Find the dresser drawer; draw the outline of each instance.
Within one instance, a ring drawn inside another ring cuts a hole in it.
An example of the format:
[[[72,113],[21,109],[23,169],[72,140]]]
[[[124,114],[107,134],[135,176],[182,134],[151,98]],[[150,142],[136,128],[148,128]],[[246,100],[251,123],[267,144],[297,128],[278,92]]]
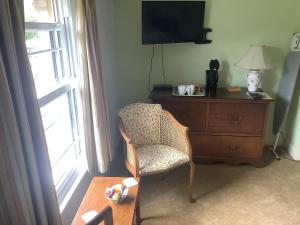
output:
[[[190,139],[193,151],[193,157],[204,157],[206,156],[219,158],[217,157],[240,158],[261,158],[262,154],[262,139],[259,137],[246,137],[232,136],[210,135],[190,135]]]
[[[258,135],[263,135],[264,131],[266,104],[234,103],[210,103],[209,107],[208,122],[208,132],[223,133],[247,134]]]
[[[191,132],[200,132],[205,131],[206,125],[207,111],[208,103],[203,103],[181,102],[177,102],[176,104],[169,102],[163,102],[165,103],[161,103],[162,107],[166,110],[170,112],[177,120],[185,126],[189,127]]]

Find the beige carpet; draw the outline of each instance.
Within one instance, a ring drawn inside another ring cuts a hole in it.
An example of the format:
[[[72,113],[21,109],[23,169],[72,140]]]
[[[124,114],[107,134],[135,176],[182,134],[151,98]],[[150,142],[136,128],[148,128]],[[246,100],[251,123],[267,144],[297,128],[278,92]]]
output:
[[[194,190],[194,195],[197,199],[197,203],[189,203],[187,199],[187,185],[188,167],[183,167],[176,170],[168,175],[151,176],[144,179],[141,188],[141,215],[143,219],[142,225],[186,225],[184,224],[214,225],[300,225],[300,162],[291,161],[286,159],[278,161],[273,161],[267,166],[263,168],[257,168],[250,166],[229,166],[221,164],[209,165],[199,165],[196,170]]]

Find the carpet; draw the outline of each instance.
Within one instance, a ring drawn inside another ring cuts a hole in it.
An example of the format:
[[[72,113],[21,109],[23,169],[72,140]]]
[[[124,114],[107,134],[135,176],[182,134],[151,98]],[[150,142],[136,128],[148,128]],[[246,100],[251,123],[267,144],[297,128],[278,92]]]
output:
[[[187,194],[188,190],[188,166],[181,167],[168,174],[156,175],[143,178],[142,182],[140,195],[141,215],[143,219],[142,225],[184,225],[188,224],[203,225],[296,225],[300,224],[300,163],[283,158],[281,161],[271,161],[265,168],[256,168],[249,165],[235,166],[231,166],[223,164],[203,165],[197,165],[196,169],[194,187],[194,197],[198,200],[194,203],[189,203]]]

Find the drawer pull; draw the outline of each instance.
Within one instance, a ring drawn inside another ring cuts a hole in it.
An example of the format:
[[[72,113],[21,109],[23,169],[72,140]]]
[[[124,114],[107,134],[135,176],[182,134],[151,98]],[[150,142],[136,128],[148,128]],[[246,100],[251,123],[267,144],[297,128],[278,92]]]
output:
[[[232,152],[237,152],[241,151],[241,146],[226,146],[227,149]]]
[[[240,116],[237,118],[232,119],[232,123],[236,124],[240,124],[243,118],[244,117]]]

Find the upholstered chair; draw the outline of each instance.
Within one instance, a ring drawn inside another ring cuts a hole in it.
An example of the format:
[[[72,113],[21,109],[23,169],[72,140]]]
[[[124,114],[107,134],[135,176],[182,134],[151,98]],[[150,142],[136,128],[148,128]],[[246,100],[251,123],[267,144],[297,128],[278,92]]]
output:
[[[190,164],[189,187],[189,199],[192,203],[192,188],[195,166],[192,160],[192,154],[190,142],[188,136],[188,128],[182,125],[167,111],[163,110],[159,104],[134,103],[123,108],[119,111],[119,129],[126,144],[125,153],[125,164],[128,170],[133,176],[138,177],[165,172],[186,164]]]

